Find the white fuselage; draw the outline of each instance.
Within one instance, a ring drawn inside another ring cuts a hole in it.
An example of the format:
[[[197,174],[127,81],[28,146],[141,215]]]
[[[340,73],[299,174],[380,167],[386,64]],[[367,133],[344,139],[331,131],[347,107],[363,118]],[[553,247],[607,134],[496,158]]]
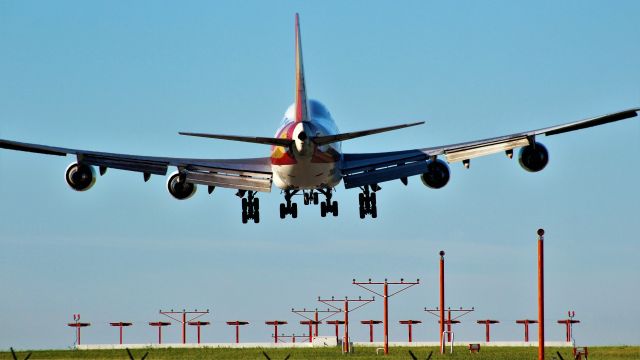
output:
[[[273,176],[273,183],[278,187],[285,190],[299,190],[325,188],[332,188],[339,184],[342,178],[338,167],[342,157],[340,142],[317,147],[308,137],[334,135],[338,133],[338,129],[326,108],[319,101],[309,100],[309,121],[295,122],[295,104],[291,105],[285,113],[281,126],[276,133],[275,137],[293,139],[295,144],[289,149],[277,146],[272,147],[271,157]],[[307,136],[299,137],[302,132]]]

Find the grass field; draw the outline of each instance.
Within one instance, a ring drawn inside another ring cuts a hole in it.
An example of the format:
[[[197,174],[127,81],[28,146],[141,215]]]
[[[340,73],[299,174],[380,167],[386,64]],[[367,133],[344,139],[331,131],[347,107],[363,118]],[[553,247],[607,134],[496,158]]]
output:
[[[411,359],[408,350],[412,351],[421,360],[425,360],[429,352],[433,351],[432,360],[439,359],[463,359],[532,360],[537,359],[537,348],[503,347],[483,347],[480,353],[471,354],[463,347],[456,347],[453,354],[439,355],[437,348],[416,347],[412,348],[393,347],[387,359]],[[149,351],[148,360],[175,359],[247,359],[266,360],[261,349],[151,349],[132,351],[136,359],[140,359],[145,352]],[[339,348],[323,348],[311,349],[300,348],[296,349],[264,349],[272,360],[281,360],[290,354],[290,360],[301,359],[338,359],[342,358],[361,359],[382,359],[381,355],[376,356],[374,348],[356,348],[355,352],[346,356],[342,355]],[[51,351],[34,351],[30,359],[38,360],[43,359],[129,359],[125,350],[86,350],[81,351],[71,350],[53,350]],[[595,347],[589,348],[589,359],[625,360],[640,359],[640,346],[621,346],[619,347]],[[556,354],[557,350],[565,360],[572,359],[570,348],[547,348],[546,353],[546,359],[560,359]],[[0,352],[0,359],[13,359],[10,352]],[[24,359],[28,352],[18,352],[18,359]]]

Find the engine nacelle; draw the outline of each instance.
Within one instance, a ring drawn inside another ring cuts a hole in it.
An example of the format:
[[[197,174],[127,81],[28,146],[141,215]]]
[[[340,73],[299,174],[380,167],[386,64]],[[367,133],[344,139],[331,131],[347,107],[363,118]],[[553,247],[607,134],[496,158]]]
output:
[[[545,168],[548,163],[549,159],[549,155],[547,149],[540,143],[537,142],[533,145],[525,146],[520,149],[519,154],[519,162],[522,168],[530,172],[536,172],[540,171]]]
[[[448,182],[450,178],[450,171],[448,165],[444,161],[438,159],[434,160],[429,160],[427,163],[427,172],[423,173],[420,177],[424,185],[430,188],[435,189],[439,189],[445,186]]]
[[[195,184],[186,182],[183,176],[177,171],[172,173],[167,180],[167,188],[170,194],[176,199],[181,200],[185,200],[190,198],[196,193],[197,187]]]
[[[65,174],[65,179],[67,183],[73,190],[80,191],[85,191],[90,189],[94,185],[96,180],[96,176],[95,171],[93,167],[89,165],[77,163],[71,163],[67,168]]]

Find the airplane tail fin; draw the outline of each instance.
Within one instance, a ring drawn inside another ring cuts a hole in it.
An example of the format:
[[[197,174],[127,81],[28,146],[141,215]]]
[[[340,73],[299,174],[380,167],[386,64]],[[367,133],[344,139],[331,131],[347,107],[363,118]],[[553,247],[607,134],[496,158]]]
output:
[[[311,139],[316,145],[320,146],[361,137],[367,136],[384,132],[391,131],[423,124],[425,123],[424,121],[420,122],[405,124],[391,126],[379,128],[360,131],[323,136],[313,137]]]
[[[295,77],[296,81],[295,88],[295,105],[296,110],[295,115],[295,121],[298,122],[306,121],[309,119],[307,98],[302,55],[301,39],[299,23],[299,16],[297,12],[295,15],[295,61],[296,73]]]

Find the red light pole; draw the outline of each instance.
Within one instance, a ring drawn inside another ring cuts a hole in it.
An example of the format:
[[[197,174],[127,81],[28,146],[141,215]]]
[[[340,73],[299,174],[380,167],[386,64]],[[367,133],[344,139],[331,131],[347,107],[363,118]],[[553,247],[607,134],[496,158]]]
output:
[[[239,327],[245,325],[249,324],[249,322],[245,321],[227,321],[226,324],[231,326],[235,326],[235,342],[238,343],[239,343]]]
[[[132,323],[128,322],[112,322],[111,321],[110,326],[117,327],[119,327],[119,344],[123,345],[123,327],[127,327],[133,325]]]
[[[486,328],[485,329],[486,342],[490,342],[490,325],[493,324],[499,323],[499,321],[497,320],[492,320],[486,319],[488,320],[477,320],[477,323],[480,324],[484,324]]]
[[[304,325],[308,325],[309,335],[309,339],[308,339],[310,343],[313,341],[313,329],[314,325],[316,326],[321,323],[319,321],[309,320],[302,320],[301,319],[300,324]]]
[[[412,341],[412,325],[422,323],[422,321],[416,320],[400,320],[399,323],[401,324],[408,325],[408,342],[411,343]]]
[[[388,282],[386,278],[383,282],[372,282],[370,278],[367,282],[358,282],[353,278],[352,284],[356,285],[366,290],[383,298],[383,304],[384,350],[385,355],[388,355],[389,351],[388,342],[389,329],[388,314],[388,299],[393,296],[403,291],[420,283],[419,278],[414,282],[404,282],[404,278],[399,281],[401,282]],[[369,288],[372,285],[383,285],[383,292],[381,294]],[[400,285],[403,287],[390,294],[388,290],[389,285]]]
[[[278,343],[278,325],[284,325],[288,323],[285,321],[274,320],[272,321],[265,321],[265,324],[268,325],[274,326],[274,335],[275,343]]]
[[[379,324],[384,322],[377,320],[363,320],[362,319],[361,324],[369,325],[369,334],[370,342],[373,342],[373,337],[374,339],[373,332],[373,325]]]
[[[516,320],[516,323],[519,324],[524,324],[524,340],[525,342],[529,342],[529,324],[535,324],[539,322],[536,320],[526,319],[522,319],[524,320]]]
[[[325,322],[327,323],[325,324],[334,325],[335,329],[335,334],[336,338],[339,338],[339,325],[342,325],[346,323],[342,320],[330,320]]]
[[[544,324],[544,258],[543,251],[544,229],[538,229],[537,233],[538,235],[538,321],[539,325],[538,338],[538,360],[544,360],[545,349]]]
[[[81,345],[81,328],[83,327],[87,327],[91,325],[90,323],[84,323],[80,322],[80,314],[73,314],[74,321],[75,322],[66,324],[70,327],[76,328],[76,345]]]
[[[205,311],[198,311],[197,309],[193,311],[187,311],[183,309],[182,311],[175,311],[174,312],[172,308],[170,311],[164,311],[160,310],[159,313],[176,321],[182,324],[182,343],[186,345],[186,327],[187,323],[195,320],[205,315],[209,314],[209,308]],[[195,316],[187,320],[187,314],[195,314]],[[173,316],[173,315],[181,314],[183,316],[179,319]]]
[[[447,327],[447,331],[446,329],[447,337],[446,342],[452,342],[452,324],[459,324],[461,321],[457,319],[468,314],[469,313],[474,311],[474,306],[470,309],[464,309],[461,307],[458,309],[453,309],[449,308],[446,310],[447,314],[447,319],[444,320],[444,325],[442,323],[440,319],[438,321],[440,328],[444,328],[445,324]],[[437,307],[434,309],[428,309],[426,308],[423,310],[437,317],[440,318],[440,313],[445,312]],[[444,353],[444,342],[440,344],[441,352]],[[455,313],[459,312],[460,314],[453,318],[452,317],[452,312]],[[446,332],[443,329],[443,334],[441,336]],[[444,339],[444,337],[441,338]]]
[[[201,342],[201,326],[206,326],[210,324],[210,322],[196,321],[191,321],[187,323],[189,324],[187,325],[193,326],[197,326],[197,343],[200,344]]]
[[[580,322],[581,321],[573,319],[575,315],[575,311],[568,311],[568,318],[566,319],[558,320],[557,323],[566,325],[566,342],[572,342],[572,325]]]
[[[149,322],[149,325],[158,328],[158,344],[162,344],[162,327],[169,326],[172,324],[168,322],[164,322],[158,321],[160,322]]]
[[[348,331],[349,327],[349,313],[358,309],[374,301],[374,298],[368,299],[363,299],[360,297],[357,299],[350,299],[346,296],[343,300],[331,298],[332,299],[321,299],[319,296],[317,300],[327,305],[336,310],[341,310],[344,314],[344,328],[343,353],[350,353],[349,335]],[[334,302],[343,302],[343,310],[331,304]],[[350,310],[349,309],[349,302],[359,303],[361,304]]]
[[[310,321],[314,321],[315,323],[313,335],[314,337],[318,337],[318,326],[323,321],[335,315],[341,311],[331,310],[330,309],[324,310],[317,310],[319,309],[311,310],[307,310],[305,307],[301,310],[297,310],[292,307],[292,312]],[[313,319],[306,315],[308,313],[314,313]],[[320,318],[319,315],[320,313],[325,313],[329,314]]]

